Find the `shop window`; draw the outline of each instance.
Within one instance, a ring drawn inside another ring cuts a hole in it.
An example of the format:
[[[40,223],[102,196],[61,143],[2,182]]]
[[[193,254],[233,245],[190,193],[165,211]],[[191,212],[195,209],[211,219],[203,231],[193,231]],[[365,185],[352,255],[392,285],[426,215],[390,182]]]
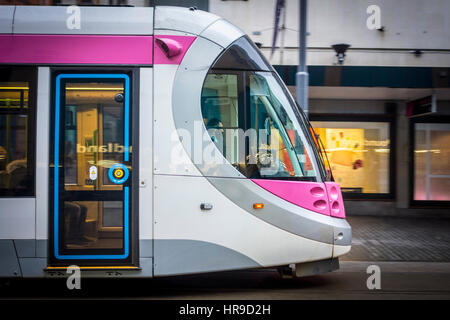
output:
[[[33,117],[34,107],[31,91],[33,82],[33,74],[32,70],[23,68],[0,68],[0,176],[0,196],[30,196],[34,194],[34,156],[32,139],[34,139],[33,127],[34,121]]]
[[[319,135],[322,141],[331,166],[332,171],[335,181],[339,183],[343,192],[347,194],[359,194],[363,195],[376,194],[383,194],[387,195],[391,192],[390,187],[390,166],[391,160],[390,123],[386,122],[361,122],[339,121],[310,121],[314,128],[315,133]]]
[[[414,200],[423,201],[450,201],[450,123],[414,123],[414,130]]]

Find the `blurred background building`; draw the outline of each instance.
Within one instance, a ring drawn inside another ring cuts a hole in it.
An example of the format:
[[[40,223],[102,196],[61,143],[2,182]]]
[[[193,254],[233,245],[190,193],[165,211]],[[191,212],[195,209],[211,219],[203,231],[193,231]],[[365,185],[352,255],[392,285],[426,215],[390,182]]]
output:
[[[308,2],[307,19],[307,61],[309,76],[309,118],[324,143],[336,181],[340,183],[346,200],[346,208],[349,215],[363,214],[409,216],[417,215],[450,216],[450,16],[450,0],[422,0],[324,0]],[[286,0],[274,52],[271,56],[276,0],[88,0],[84,1],[50,0],[0,0],[0,4],[31,5],[128,5],[141,6],[174,5],[189,7],[193,6],[220,15],[239,27],[249,35],[274,66],[295,97],[295,78],[298,62],[299,0]],[[340,44],[347,44],[347,50],[338,57],[336,47]]]

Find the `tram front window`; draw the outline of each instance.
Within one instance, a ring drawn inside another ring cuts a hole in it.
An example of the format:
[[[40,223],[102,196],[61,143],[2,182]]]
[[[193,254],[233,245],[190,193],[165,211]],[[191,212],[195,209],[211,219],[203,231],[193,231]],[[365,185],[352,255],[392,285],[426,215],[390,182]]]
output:
[[[212,140],[230,163],[248,178],[287,179],[315,181],[316,175],[308,151],[305,137],[288,97],[276,78],[271,72],[222,71],[214,70],[207,76],[202,93],[202,112],[205,123]],[[210,126],[214,122],[216,127]]]
[[[315,177],[315,173],[312,167],[311,162],[301,137],[301,128],[292,120],[295,116],[290,108],[290,104],[274,76],[268,72],[258,72],[249,75],[250,120],[251,128],[256,130],[258,140],[256,145],[250,147],[250,157],[253,150],[257,157],[257,161],[260,175],[264,177],[286,177],[311,178]],[[267,154],[272,159],[266,161],[261,157],[264,153],[266,147],[268,150]],[[266,165],[269,162],[270,166]]]

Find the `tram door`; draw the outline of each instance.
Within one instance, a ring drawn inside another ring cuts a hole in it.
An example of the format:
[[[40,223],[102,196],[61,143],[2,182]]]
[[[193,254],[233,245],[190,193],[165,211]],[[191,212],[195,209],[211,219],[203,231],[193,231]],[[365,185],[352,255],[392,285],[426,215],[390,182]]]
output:
[[[126,74],[59,74],[54,79],[55,98],[53,107],[52,150],[54,167],[50,169],[51,187],[49,259],[50,266],[77,264],[84,266],[99,266],[132,265],[132,205],[131,201],[132,181],[131,107],[130,76]]]

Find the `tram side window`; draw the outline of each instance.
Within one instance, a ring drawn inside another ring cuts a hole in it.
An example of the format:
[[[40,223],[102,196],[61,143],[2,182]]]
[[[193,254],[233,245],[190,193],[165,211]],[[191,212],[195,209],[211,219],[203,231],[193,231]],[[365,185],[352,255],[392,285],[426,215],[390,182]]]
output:
[[[28,73],[24,70],[17,70],[10,68],[0,68],[0,174],[0,196],[31,196],[34,192],[34,177],[33,156],[31,140],[33,120],[32,114],[33,110],[33,104],[30,98],[30,85],[32,81],[18,81],[23,80],[23,75]]]
[[[242,107],[239,101],[238,88],[238,74],[225,74],[213,73],[207,75],[202,94],[202,108],[203,120],[212,140],[229,162],[236,166],[244,162],[239,156],[238,132],[239,128],[239,117],[242,117],[241,112]]]

